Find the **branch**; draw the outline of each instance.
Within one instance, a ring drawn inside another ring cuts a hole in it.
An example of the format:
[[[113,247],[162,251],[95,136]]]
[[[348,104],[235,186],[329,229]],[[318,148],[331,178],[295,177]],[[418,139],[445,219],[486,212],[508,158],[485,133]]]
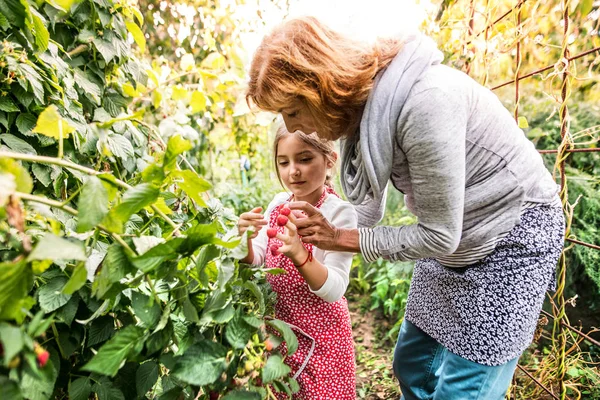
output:
[[[94,176],[102,174],[101,172],[85,167],[69,161],[52,157],[41,156],[25,154],[13,152],[0,151],[0,158],[5,157],[20,160],[32,162],[57,165],[86,173],[86,174]],[[171,226],[174,230],[178,230],[179,226],[166,215],[156,206],[152,205],[151,207],[157,215],[158,215]],[[121,180],[115,178],[115,183],[119,186],[126,189],[130,189],[133,187]]]

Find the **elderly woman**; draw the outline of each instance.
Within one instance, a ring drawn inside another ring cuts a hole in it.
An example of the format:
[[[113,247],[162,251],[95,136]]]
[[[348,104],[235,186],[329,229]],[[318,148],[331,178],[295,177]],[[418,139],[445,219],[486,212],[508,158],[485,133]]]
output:
[[[355,205],[359,218],[359,229],[336,229],[311,205],[298,202],[290,205],[308,215],[297,223],[302,240],[324,250],[360,252],[368,262],[381,257],[394,261],[416,260],[405,316],[395,349],[393,367],[405,399],[503,399],[521,353],[530,345],[547,289],[553,287],[555,266],[563,245],[564,219],[554,180],[544,166],[540,156],[495,95],[464,74],[441,64],[442,56],[431,39],[418,34],[401,40],[380,40],[373,45],[354,41],[309,17],[286,21],[264,38],[252,61],[247,98],[262,109],[281,113],[289,131],[316,132],[319,136],[332,140],[341,139],[341,183],[348,200]],[[391,182],[395,189],[405,194],[406,205],[418,218],[418,223],[407,226],[373,226],[380,221],[385,208],[387,184]]]

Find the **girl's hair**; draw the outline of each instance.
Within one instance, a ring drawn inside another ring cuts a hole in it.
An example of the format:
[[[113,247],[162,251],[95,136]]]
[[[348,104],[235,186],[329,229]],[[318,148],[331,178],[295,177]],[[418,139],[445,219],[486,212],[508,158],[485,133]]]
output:
[[[292,135],[295,136],[313,148],[325,157],[326,162],[331,162],[335,167],[336,159],[335,151],[333,142],[321,138],[315,133],[307,134],[301,131],[298,131],[291,133],[286,129],[285,124],[281,123],[278,129],[274,140],[273,149],[275,168],[280,184],[285,187],[282,181],[277,164],[278,150],[278,145],[281,140],[282,139]],[[324,184],[329,187],[333,188],[332,179],[332,174],[328,173],[325,180]]]
[[[265,37],[254,55],[250,70],[250,81],[246,96],[248,103],[253,102],[261,109],[279,112],[282,108],[287,107],[295,100],[299,100],[305,104],[321,130],[320,135],[324,137],[333,138],[335,134],[346,136],[352,135],[358,128],[362,112],[373,87],[375,77],[378,72],[387,67],[400,50],[402,43],[397,39],[380,39],[373,45],[354,40],[330,29],[314,17],[304,17],[290,20],[277,27]]]

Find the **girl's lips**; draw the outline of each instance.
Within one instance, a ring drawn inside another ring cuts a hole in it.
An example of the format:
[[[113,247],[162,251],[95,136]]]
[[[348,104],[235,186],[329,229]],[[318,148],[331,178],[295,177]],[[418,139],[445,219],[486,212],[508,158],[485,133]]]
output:
[[[304,181],[300,181],[302,182],[294,182],[290,184],[292,185],[301,185],[307,182]]]

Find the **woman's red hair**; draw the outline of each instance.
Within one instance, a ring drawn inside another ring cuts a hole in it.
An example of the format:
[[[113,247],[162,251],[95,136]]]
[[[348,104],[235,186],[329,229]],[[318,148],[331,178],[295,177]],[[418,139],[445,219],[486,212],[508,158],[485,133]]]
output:
[[[354,40],[330,29],[314,17],[304,17],[290,20],[280,25],[265,37],[254,55],[250,70],[250,80],[246,98],[264,110],[277,112],[299,100],[305,104],[313,116],[320,130],[319,135],[329,138],[351,135],[357,130],[364,107],[372,89],[376,74],[387,66],[400,50],[401,42],[395,39],[380,39],[373,45]]]

